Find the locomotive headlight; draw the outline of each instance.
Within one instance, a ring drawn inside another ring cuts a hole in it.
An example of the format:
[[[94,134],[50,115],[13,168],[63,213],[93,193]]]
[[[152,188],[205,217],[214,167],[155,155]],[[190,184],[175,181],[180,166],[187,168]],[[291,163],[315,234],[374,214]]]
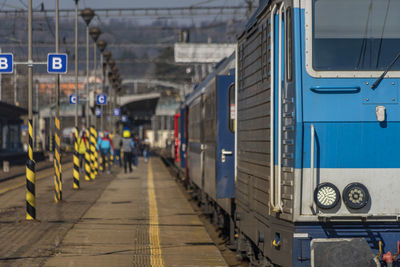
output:
[[[335,207],[338,203],[340,199],[340,193],[336,186],[330,183],[323,183],[318,185],[314,192],[314,200],[319,208],[325,209],[329,209]]]
[[[364,207],[368,202],[370,197],[367,188],[363,185],[359,183],[352,183],[348,185],[347,185],[343,191],[343,199],[345,204],[348,208],[355,209],[360,209]]]

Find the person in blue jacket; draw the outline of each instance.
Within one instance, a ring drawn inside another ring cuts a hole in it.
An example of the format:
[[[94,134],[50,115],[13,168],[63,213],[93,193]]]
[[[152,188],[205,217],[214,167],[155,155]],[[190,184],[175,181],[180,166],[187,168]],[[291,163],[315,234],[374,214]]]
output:
[[[127,173],[127,169],[129,168],[129,172],[132,172],[132,162],[133,154],[132,152],[134,148],[134,144],[135,146],[133,139],[131,138],[131,134],[129,130],[124,130],[123,133],[123,137],[121,141],[121,146],[123,151],[124,157],[124,172]]]
[[[109,161],[110,155],[113,155],[114,153],[114,149],[112,140],[110,139],[109,132],[104,130],[103,137],[100,138],[97,144],[97,150],[99,150],[101,154],[103,161],[102,159],[103,168],[103,172],[106,168],[106,160],[109,168],[107,173],[111,173],[111,165]]]

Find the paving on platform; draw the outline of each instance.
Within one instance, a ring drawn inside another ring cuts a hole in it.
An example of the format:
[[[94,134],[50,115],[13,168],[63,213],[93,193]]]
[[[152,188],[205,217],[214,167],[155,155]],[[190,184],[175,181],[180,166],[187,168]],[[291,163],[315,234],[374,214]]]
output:
[[[204,226],[178,186],[160,159],[153,157],[147,164],[140,160],[138,168],[131,173],[125,174],[121,173],[113,179],[96,202],[72,228],[57,247],[54,256],[46,261],[45,266],[179,266],[227,266],[218,249],[209,236]]]
[[[63,200],[56,204],[54,201],[54,170],[51,168],[36,173],[36,208],[37,220],[33,221],[25,221],[26,212],[25,203],[25,182],[26,178],[22,176],[0,183],[0,266],[43,266],[47,259],[55,254],[56,250],[68,232],[81,218],[86,212],[96,201],[110,182],[114,179],[114,175],[101,174],[93,181],[87,182],[83,180],[81,175],[81,190],[73,190],[72,173],[72,163],[62,164],[63,168]]]

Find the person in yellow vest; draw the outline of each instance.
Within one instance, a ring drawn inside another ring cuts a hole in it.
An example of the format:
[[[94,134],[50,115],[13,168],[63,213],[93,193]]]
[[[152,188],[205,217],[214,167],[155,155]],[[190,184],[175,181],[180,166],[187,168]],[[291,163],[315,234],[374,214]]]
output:
[[[80,170],[83,171],[83,166],[84,158],[86,150],[87,142],[88,141],[86,135],[86,131],[84,130],[82,130],[81,135],[78,139],[78,148],[79,158]]]

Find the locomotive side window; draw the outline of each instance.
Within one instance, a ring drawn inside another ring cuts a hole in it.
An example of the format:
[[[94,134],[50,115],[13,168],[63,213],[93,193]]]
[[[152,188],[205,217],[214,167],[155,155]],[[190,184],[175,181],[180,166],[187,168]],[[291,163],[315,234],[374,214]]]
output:
[[[286,43],[285,41],[286,47],[285,45],[286,65],[287,70],[286,73],[286,80],[288,81],[292,81],[293,77],[293,28],[292,13],[292,9],[288,8],[285,15],[286,21],[286,32],[285,30],[286,36]]]
[[[234,83],[230,85],[228,94],[229,100],[228,102],[229,106],[228,110],[229,114],[229,129],[233,134],[235,131],[235,115],[236,111],[235,100],[235,85]]]
[[[393,60],[399,52],[400,42],[400,1],[382,0],[369,1],[363,0],[312,0],[312,64],[314,69],[318,71],[326,70],[329,71],[341,70],[346,71],[380,71],[385,69]],[[400,60],[393,65],[392,70],[400,70]]]

